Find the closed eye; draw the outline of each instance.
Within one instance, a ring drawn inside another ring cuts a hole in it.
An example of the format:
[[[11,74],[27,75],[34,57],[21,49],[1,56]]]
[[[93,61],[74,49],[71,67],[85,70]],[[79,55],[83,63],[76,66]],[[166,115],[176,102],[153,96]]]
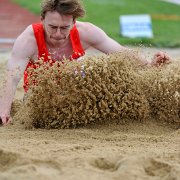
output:
[[[69,26],[64,26],[60,28],[64,29],[69,29],[71,27]]]
[[[49,26],[53,29],[57,29],[59,27],[53,26]]]

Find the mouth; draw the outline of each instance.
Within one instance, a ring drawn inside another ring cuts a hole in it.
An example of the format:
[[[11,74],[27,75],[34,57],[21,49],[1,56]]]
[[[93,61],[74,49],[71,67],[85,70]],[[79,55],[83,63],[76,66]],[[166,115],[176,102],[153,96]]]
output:
[[[65,39],[66,38],[63,38],[59,39],[52,39],[55,41],[60,41]]]
[[[55,41],[59,41],[67,39],[65,38],[67,37],[57,38],[52,37],[50,38],[54,40]]]

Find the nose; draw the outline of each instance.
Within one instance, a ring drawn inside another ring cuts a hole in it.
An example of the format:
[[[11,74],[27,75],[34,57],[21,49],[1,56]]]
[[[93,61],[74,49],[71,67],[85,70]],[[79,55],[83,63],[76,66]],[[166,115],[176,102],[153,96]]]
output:
[[[57,28],[57,30],[55,34],[57,36],[58,36],[62,35],[61,30],[61,28]]]

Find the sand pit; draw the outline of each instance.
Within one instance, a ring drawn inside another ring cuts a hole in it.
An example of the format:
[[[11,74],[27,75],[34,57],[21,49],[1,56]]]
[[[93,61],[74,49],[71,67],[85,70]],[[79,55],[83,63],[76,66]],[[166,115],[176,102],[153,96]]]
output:
[[[126,77],[129,77],[128,95],[133,89],[136,93],[132,96],[139,104],[140,109],[137,110],[136,102],[126,113],[125,121],[117,120],[111,122],[110,118],[112,114],[111,109],[116,115],[119,110],[115,111],[115,106],[100,113],[98,113],[103,122],[98,122],[99,117],[93,119],[92,123],[83,124],[82,122],[74,128],[68,129],[51,129],[56,127],[47,125],[48,123],[43,123],[42,129],[36,129],[36,126],[31,126],[30,130],[24,129],[29,119],[22,115],[20,124],[18,120],[9,126],[0,128],[1,139],[0,144],[0,179],[85,179],[142,179],[149,179],[151,180],[164,179],[168,180],[179,179],[180,175],[180,132],[178,128],[178,104],[173,98],[180,98],[176,92],[179,87],[179,75],[178,66],[172,64],[165,70],[158,72],[156,70],[148,71],[149,70],[138,71],[135,69],[129,69],[129,72],[136,71],[135,76],[131,79],[127,71],[123,71]],[[123,88],[116,92],[113,88],[104,87],[103,83],[106,79],[112,85],[110,76],[106,76],[107,78],[103,74],[101,85],[106,98],[109,92],[116,95],[120,92],[125,93]],[[22,99],[23,95],[21,82],[16,94],[16,99]],[[0,61],[1,65],[1,81],[7,57],[3,56],[4,60]],[[162,85],[157,87],[154,78],[158,77],[158,82]],[[76,93],[76,91],[66,91],[66,93]],[[87,94],[84,94],[83,99],[87,100]],[[76,83],[73,81],[70,85],[73,87]],[[50,116],[44,116],[44,122],[47,122],[46,118]],[[71,104],[75,100],[68,99]],[[88,76],[88,70],[86,70],[86,79]],[[162,92],[164,85],[166,85],[166,89]],[[99,110],[100,106],[93,104]],[[108,96],[115,101],[118,99]],[[80,112],[77,117],[82,117]],[[162,114],[168,115],[162,118]],[[92,116],[88,116],[88,122]],[[98,92],[96,88],[92,91]],[[132,117],[135,111],[136,116]],[[151,73],[156,73],[156,77]],[[124,77],[121,73],[119,77]],[[142,77],[146,77],[144,82]],[[87,82],[86,87],[90,87]],[[151,89],[146,88],[151,85]],[[34,120],[37,124],[38,119]],[[96,67],[101,65],[97,63]],[[115,67],[121,64],[117,63]],[[136,83],[133,83],[137,77]],[[65,90],[69,89],[63,86]],[[163,97],[159,100],[157,97]],[[22,125],[22,119],[25,121]],[[57,107],[56,103],[53,107]],[[67,75],[66,78],[71,78]],[[76,115],[73,119],[76,120]],[[68,122],[71,122],[69,117]],[[63,128],[59,125],[58,128]],[[89,113],[87,109],[86,113]],[[133,68],[135,67],[127,66]]]

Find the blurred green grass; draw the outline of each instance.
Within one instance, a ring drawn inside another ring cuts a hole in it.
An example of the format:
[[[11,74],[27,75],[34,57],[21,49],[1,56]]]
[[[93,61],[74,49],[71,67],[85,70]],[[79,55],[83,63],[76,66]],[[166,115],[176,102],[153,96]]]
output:
[[[126,45],[136,45],[143,44],[148,46],[165,47],[180,47],[180,37],[179,33],[180,25],[180,6],[158,0],[84,0],[83,2],[86,9],[87,13],[85,18],[78,20],[91,22],[96,25],[103,29],[108,35],[117,41],[121,44]],[[153,28],[154,38],[150,39],[140,38],[136,38],[134,39],[121,37],[120,34],[119,16],[128,14],[150,14],[152,18],[152,24]],[[25,7],[36,14],[40,14],[40,6],[41,0],[33,0],[29,1],[25,0],[12,0],[15,2]]]

